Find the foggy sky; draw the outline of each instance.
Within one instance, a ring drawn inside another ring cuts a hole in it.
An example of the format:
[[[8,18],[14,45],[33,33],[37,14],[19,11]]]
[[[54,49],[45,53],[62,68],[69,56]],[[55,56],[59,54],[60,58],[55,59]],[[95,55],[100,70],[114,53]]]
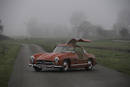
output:
[[[1,18],[4,26],[4,33],[7,35],[27,35],[26,28],[26,23],[32,18],[34,18],[41,22],[46,23],[53,23],[65,25],[70,26],[70,18],[73,12],[84,12],[86,15],[88,20],[94,24],[97,24],[102,26],[106,29],[111,29],[113,24],[116,22],[118,13],[124,8],[126,4],[126,0],[0,0],[0,20]]]

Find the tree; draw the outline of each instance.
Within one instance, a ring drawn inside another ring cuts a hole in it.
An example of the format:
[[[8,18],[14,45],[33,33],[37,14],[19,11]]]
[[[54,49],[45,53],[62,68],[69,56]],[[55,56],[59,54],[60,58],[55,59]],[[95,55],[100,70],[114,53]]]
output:
[[[120,33],[121,37],[125,38],[129,37],[128,29],[126,28],[122,28],[120,31]]]
[[[106,35],[106,31],[100,26],[97,27],[97,32],[101,37],[105,37]]]
[[[74,13],[73,13],[70,19],[70,21],[73,26],[79,26],[82,22],[86,20],[86,15],[84,13],[80,12],[76,12]]]
[[[84,13],[78,12],[73,14],[72,15],[70,21],[71,21],[72,27],[73,32],[75,37],[80,38],[92,38],[96,37],[97,39],[97,35],[96,26],[92,24],[92,23],[88,21],[86,15]]]
[[[2,24],[2,20],[0,20],[0,40],[11,39],[9,37],[4,35],[3,33],[4,29]]]
[[[119,14],[118,14],[118,19],[117,19],[117,22],[113,25],[114,31],[115,31],[115,35],[116,37],[122,37],[122,35],[124,36],[124,33],[127,31],[130,32],[130,9],[129,8],[130,8],[130,5],[127,3],[124,9],[124,8],[119,12]],[[123,28],[126,28],[126,29]],[[126,30],[127,29],[127,30]],[[123,32],[123,33],[122,33]],[[121,36],[120,35],[121,35]]]
[[[2,22],[0,19],[0,34],[4,33],[3,32],[3,25],[1,24]]]
[[[86,21],[82,21],[82,23],[78,26],[78,30],[77,31],[80,38],[89,38],[87,37],[91,36],[92,28],[93,26],[90,22]]]
[[[84,13],[80,12],[76,12],[74,13],[73,13],[70,19],[70,21],[72,25],[72,30],[75,37],[80,37],[80,35],[82,31],[80,28],[81,24],[85,21],[86,21],[86,15]]]
[[[70,21],[71,21],[72,27],[73,32],[75,37],[80,38],[96,38],[97,39],[101,34],[101,36],[105,36],[106,35],[106,31],[101,27],[96,26],[98,25],[93,25],[92,23],[88,21],[86,15],[85,14],[80,12],[81,13],[76,13],[72,14]]]

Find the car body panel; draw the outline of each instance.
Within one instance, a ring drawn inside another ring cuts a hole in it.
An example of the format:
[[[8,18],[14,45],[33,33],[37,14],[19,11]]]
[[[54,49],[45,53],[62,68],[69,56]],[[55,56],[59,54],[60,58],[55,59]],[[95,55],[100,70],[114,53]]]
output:
[[[70,48],[68,47],[73,48],[74,51],[69,51],[71,50],[63,52],[62,53],[62,49],[61,48],[61,52],[55,52],[55,51],[51,53],[38,53],[33,55],[34,59],[34,63],[33,64],[37,66],[37,64],[38,66],[37,61],[44,61],[44,63],[48,63],[46,62],[52,63],[51,65],[47,65],[49,68],[49,66],[52,67],[62,67],[63,65],[64,60],[69,60],[70,62],[70,67],[73,68],[80,68],[87,67],[90,65],[87,63],[89,58],[90,59],[93,61],[93,65],[97,64],[96,63],[95,56],[86,52],[84,52],[84,50],[81,46],[77,46],[76,43],[79,42],[90,42],[90,40],[80,39],[73,39],[64,44],[60,44],[56,46],[59,47],[68,48],[66,49]],[[77,51],[76,52],[76,48],[80,48],[82,51],[82,53],[81,53]],[[56,58],[58,58],[58,62],[55,61]]]

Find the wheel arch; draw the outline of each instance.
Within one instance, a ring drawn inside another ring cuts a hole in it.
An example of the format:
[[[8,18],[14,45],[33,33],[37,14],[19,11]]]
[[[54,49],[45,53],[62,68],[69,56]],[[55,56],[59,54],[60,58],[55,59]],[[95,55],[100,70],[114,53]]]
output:
[[[87,59],[90,60],[91,60],[93,65],[97,64],[96,63],[96,62],[95,58],[91,57]]]
[[[69,63],[69,68],[71,64],[71,62],[70,58],[65,58],[63,61],[63,62],[66,61]]]

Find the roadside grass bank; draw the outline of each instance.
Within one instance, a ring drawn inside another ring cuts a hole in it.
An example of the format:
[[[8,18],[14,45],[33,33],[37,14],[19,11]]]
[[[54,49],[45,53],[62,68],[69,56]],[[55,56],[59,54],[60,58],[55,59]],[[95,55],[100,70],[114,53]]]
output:
[[[110,50],[98,49],[88,48],[84,48],[89,52],[87,53],[91,53],[95,55],[97,60],[98,64],[111,68],[117,70],[117,71],[125,73],[130,75],[130,53],[124,52],[115,51],[114,49],[114,51]]]
[[[87,48],[97,49],[108,50],[117,51],[122,52],[126,52],[130,53],[130,49],[122,49],[118,48],[106,47],[97,47],[91,46],[87,46]]]
[[[4,41],[0,41],[0,87],[8,87],[8,83],[11,73],[13,69],[13,65],[18,52],[19,52],[20,46],[20,44],[19,44],[13,40],[2,40]]]
[[[96,40],[98,41],[93,41],[89,43],[80,43],[78,44],[88,47],[97,49],[95,48],[99,49],[103,49],[114,50],[121,51],[119,50],[124,51],[130,51],[130,41],[121,41],[107,40]]]

